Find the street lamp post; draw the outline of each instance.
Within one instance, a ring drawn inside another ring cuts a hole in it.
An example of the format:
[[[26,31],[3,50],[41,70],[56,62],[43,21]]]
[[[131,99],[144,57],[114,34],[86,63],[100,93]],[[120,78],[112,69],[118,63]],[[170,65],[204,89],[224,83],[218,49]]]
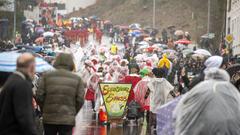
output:
[[[14,24],[13,29],[13,42],[14,42],[16,35],[16,0],[13,1],[14,9],[14,16],[13,21],[14,19],[14,23],[13,26]]]
[[[153,0],[153,28],[155,28],[155,24],[156,12],[156,0]]]
[[[207,30],[208,35],[210,33],[211,19],[211,0],[208,0],[208,17]]]

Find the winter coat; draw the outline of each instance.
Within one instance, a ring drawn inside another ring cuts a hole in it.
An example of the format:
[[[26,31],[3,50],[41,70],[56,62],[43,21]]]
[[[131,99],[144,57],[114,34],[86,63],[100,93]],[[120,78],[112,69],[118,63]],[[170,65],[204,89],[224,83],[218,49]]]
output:
[[[163,54],[162,59],[161,58],[158,64],[158,68],[165,68],[170,69],[171,63],[169,59],[168,59],[166,54]]]
[[[78,112],[82,106],[84,102],[84,88],[83,83],[81,78],[75,74],[71,72],[73,68],[73,63],[72,59],[69,55],[65,54],[63,54],[58,60],[58,57],[54,65],[55,69],[57,70],[44,74],[40,82],[39,88],[37,91],[37,99],[43,112],[43,123],[47,124],[64,125],[75,125],[75,117]]]
[[[36,135],[37,133],[36,126],[34,122],[34,113],[32,103],[33,94],[32,91],[32,86],[31,81],[27,76],[20,72],[16,72],[11,75],[6,82],[0,94],[0,135]]]

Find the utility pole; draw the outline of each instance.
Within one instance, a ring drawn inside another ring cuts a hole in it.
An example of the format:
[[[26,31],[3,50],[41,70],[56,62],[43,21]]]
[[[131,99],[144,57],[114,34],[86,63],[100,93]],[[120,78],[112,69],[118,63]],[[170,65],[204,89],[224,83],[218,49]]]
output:
[[[14,9],[14,23],[13,26],[14,24],[13,29],[13,42],[15,40],[16,34],[16,0],[13,1]]]
[[[211,19],[211,0],[208,0],[208,18],[207,31],[208,35],[210,33]]]
[[[155,24],[156,12],[156,0],[153,0],[153,28],[155,28]]]

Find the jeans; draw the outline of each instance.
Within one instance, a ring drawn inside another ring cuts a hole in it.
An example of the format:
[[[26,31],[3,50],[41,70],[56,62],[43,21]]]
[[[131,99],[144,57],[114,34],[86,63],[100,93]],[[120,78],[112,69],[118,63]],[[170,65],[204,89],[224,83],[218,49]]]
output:
[[[58,135],[72,135],[72,132],[73,126],[67,125],[58,125],[48,124],[44,124],[44,129],[45,135],[57,135],[58,132]]]

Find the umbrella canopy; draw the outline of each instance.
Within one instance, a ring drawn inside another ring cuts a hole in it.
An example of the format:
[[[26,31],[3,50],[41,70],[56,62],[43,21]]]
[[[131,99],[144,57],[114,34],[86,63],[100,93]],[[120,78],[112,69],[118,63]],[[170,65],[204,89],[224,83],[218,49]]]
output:
[[[36,33],[41,34],[45,32],[43,27],[36,27],[35,29]]]
[[[113,23],[109,20],[106,20],[105,19],[104,24],[111,24]]]
[[[175,44],[191,44],[191,41],[190,41],[186,39],[182,39],[177,41],[176,40]]]
[[[166,49],[168,50],[163,50],[163,53],[171,54],[172,53],[176,53],[176,51],[171,49]]]
[[[176,30],[174,34],[177,36],[182,35],[184,35],[184,32],[181,30]]]
[[[5,72],[14,72],[16,69],[16,63],[17,59],[21,54],[22,53],[12,52],[2,52],[4,53],[0,53],[0,71]],[[36,72],[40,73],[44,72],[55,69],[49,64],[41,58],[37,57],[36,56],[35,62],[36,60]]]
[[[193,54],[192,57],[194,60],[204,60],[205,56],[200,54]]]
[[[54,33],[52,32],[44,32],[43,35],[45,37],[53,37],[54,35]]]
[[[183,50],[189,48],[187,46],[182,44],[178,44],[177,47],[178,49]]]
[[[141,35],[141,31],[134,31],[130,34],[134,37],[140,37]]]
[[[129,28],[134,29],[141,29],[141,25],[137,23],[135,23],[130,25],[129,24]]]
[[[88,17],[91,19],[97,20],[95,19],[99,18],[95,15]]]
[[[146,41],[142,41],[138,43],[138,45],[143,46],[149,46],[149,43]]]
[[[193,52],[196,54],[207,56],[212,56],[210,52],[204,49],[199,49]]]
[[[168,46],[164,44],[154,44],[153,47],[165,49],[169,48],[168,47]]]
[[[193,53],[193,50],[191,49],[185,49],[183,50],[182,51],[183,55],[187,55]]]

